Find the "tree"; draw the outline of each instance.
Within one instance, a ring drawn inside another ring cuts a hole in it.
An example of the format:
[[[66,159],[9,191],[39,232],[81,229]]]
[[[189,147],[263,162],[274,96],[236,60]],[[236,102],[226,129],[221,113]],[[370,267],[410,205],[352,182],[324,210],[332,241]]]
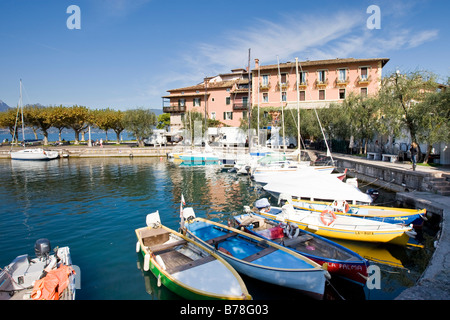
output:
[[[87,108],[83,106],[74,105],[74,106],[66,108],[62,111],[66,114],[64,116],[67,122],[67,126],[73,129],[75,133],[75,144],[79,144],[79,134],[88,127],[89,124],[93,122],[91,111]]]
[[[24,107],[24,120],[27,126],[33,127],[33,132],[34,130],[36,136],[36,129],[39,129],[42,133],[44,137],[44,145],[48,145],[48,130],[52,127],[51,116],[52,112],[49,108],[38,105],[31,105]]]
[[[93,111],[93,122],[96,126],[105,131],[106,141],[108,141],[108,137],[107,133],[110,128],[115,131],[117,139],[117,143],[120,143],[120,136],[121,132],[125,129],[123,122],[123,112],[107,108],[108,109],[104,109],[98,110]]]
[[[49,111],[51,111],[49,116],[52,127],[57,128],[59,132],[58,135],[59,141],[62,141],[62,130],[65,128],[69,128],[69,114],[67,111],[67,107],[60,105],[61,106],[56,106],[50,107]]]
[[[419,125],[422,114],[417,107],[419,102],[423,101],[437,88],[436,75],[430,72],[420,71],[403,74],[396,72],[383,79],[381,88],[379,94],[379,101],[383,108],[382,113],[384,118],[388,120],[390,126],[390,130],[396,132],[406,129],[411,138],[411,141],[418,144],[417,134],[419,130]],[[419,154],[422,152],[419,147]]]
[[[417,137],[419,141],[427,142],[427,149],[424,161],[424,163],[428,163],[428,158],[432,150],[433,143],[444,141],[450,141],[450,91],[448,90],[450,83],[450,77],[447,82],[447,86],[438,91],[428,95],[424,101],[416,105],[416,112],[422,114],[418,121],[418,126]]]
[[[166,129],[167,132],[167,129],[170,125],[170,113],[162,113],[164,114],[160,114],[157,119],[157,129]]]
[[[18,141],[18,129],[21,124],[21,120],[18,119],[18,110],[14,109],[11,108],[6,111],[2,112],[0,112],[0,127],[9,129],[10,135],[11,133],[12,141],[13,143]]]
[[[139,108],[137,109],[127,110],[124,115],[123,120],[124,126],[126,130],[135,135],[136,138],[140,147],[144,146],[143,140],[151,135],[153,132],[152,126],[156,126],[156,115],[149,110]]]

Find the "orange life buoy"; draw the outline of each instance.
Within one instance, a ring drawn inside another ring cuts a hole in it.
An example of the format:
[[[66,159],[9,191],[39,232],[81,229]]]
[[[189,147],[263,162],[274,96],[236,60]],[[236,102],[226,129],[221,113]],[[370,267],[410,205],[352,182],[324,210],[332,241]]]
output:
[[[325,210],[321,212],[320,218],[323,224],[327,226],[331,225],[335,220],[336,219],[336,215],[333,211],[329,210]]]

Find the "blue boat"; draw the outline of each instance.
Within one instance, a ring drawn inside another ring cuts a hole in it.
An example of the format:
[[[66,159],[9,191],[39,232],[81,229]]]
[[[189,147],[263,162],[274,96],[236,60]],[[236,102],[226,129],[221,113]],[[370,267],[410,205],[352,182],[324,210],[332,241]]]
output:
[[[289,224],[266,218],[258,214],[252,213],[248,213],[233,217],[238,224],[238,228],[255,235],[277,243],[291,249],[325,267],[332,276],[336,275],[347,279],[362,285],[365,285],[368,275],[367,271],[368,261],[353,251],[325,238],[299,228],[294,224]]]
[[[184,208],[183,217],[187,220],[182,225],[182,229],[188,237],[192,238],[208,248],[215,251],[218,255],[222,257],[240,273],[256,279],[277,285],[292,288],[300,291],[307,295],[317,299],[322,299],[324,294],[326,277],[330,275],[322,266],[292,250],[275,243],[236,229],[206,219],[196,218],[192,208]]]

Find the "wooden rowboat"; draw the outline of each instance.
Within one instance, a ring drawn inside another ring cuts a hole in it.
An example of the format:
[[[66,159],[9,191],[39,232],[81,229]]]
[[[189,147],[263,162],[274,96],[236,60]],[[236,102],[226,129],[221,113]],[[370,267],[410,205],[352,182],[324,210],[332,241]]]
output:
[[[241,277],[225,260],[200,244],[175,231],[161,224],[158,211],[147,216],[147,227],[140,228],[135,230],[138,240],[136,247],[136,252],[141,252],[144,257],[144,271],[150,270],[158,280],[158,284],[162,284],[175,293],[186,299],[217,300],[246,300],[251,298]]]
[[[355,252],[344,247],[332,241],[309,232],[305,230],[301,230],[294,224],[289,225],[265,218],[255,213],[249,213],[233,217],[238,224],[239,228],[244,228],[245,231],[272,241],[291,249],[303,255],[325,267],[332,276],[336,275],[363,285],[366,283],[368,275],[367,272],[368,261]]]
[[[192,208],[185,208],[184,213],[187,220],[184,227],[187,236],[216,252],[234,267],[238,272],[253,278],[273,284],[298,290],[316,299],[323,299],[326,277],[330,275],[317,263],[299,254],[292,250],[248,233],[202,218],[196,218]]]

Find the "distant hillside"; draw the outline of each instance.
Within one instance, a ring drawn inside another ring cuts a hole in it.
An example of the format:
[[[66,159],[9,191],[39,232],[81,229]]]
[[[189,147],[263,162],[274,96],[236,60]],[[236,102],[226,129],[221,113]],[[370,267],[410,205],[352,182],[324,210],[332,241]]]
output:
[[[161,109],[150,109],[151,112],[155,113],[156,116],[158,116],[163,113],[163,110]]]
[[[10,108],[7,104],[0,100],[0,112],[2,112],[8,110]]]

